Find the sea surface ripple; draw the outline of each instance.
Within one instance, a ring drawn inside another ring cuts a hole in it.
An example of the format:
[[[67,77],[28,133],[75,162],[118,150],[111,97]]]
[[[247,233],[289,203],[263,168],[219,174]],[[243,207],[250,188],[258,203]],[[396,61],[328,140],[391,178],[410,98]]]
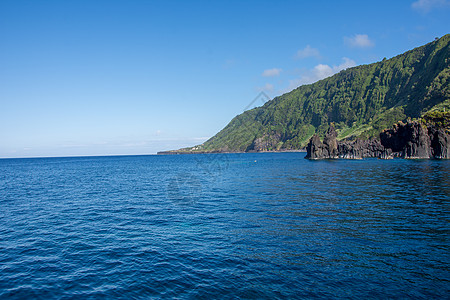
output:
[[[428,160],[344,160],[310,161],[303,159],[305,153],[260,153],[256,154],[224,154],[12,159],[0,159],[0,298],[16,299],[133,298],[290,298],[448,298],[450,294],[449,247],[450,161]]]

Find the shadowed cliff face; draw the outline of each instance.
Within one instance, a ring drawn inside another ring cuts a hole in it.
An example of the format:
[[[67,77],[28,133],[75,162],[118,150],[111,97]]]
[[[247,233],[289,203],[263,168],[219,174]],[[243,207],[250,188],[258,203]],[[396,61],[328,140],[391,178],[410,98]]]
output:
[[[335,129],[333,125],[329,127],[323,142],[325,148],[328,152],[328,156],[331,158],[336,158],[338,155],[338,151],[337,134]]]
[[[393,152],[400,152],[402,157],[409,158],[432,158],[431,139],[426,126],[416,122],[409,122],[406,124],[398,123],[391,129],[383,131],[380,135],[381,142],[384,147],[392,149]]]
[[[306,158],[312,159],[329,158],[338,158],[338,149],[337,134],[335,130],[334,125],[330,125],[322,144],[318,135],[314,135],[310,140],[307,146],[307,154]]]
[[[436,158],[444,159],[446,158],[450,158],[450,135],[445,133],[444,129],[439,129],[434,132],[432,141],[431,142],[431,146],[434,151],[432,155]]]
[[[256,138],[253,142],[247,150],[246,148],[246,152],[251,151],[267,151],[276,150],[278,144],[281,140],[281,135],[277,133],[275,133],[271,135],[265,135],[259,138]]]
[[[450,136],[445,128],[441,128],[433,124],[425,124],[419,121],[411,121],[405,124],[401,122],[397,123],[392,129],[386,130],[380,133],[380,139],[345,141],[337,141],[334,126],[331,125],[322,143],[317,135],[313,136],[310,140],[307,146],[307,154],[305,158],[310,159],[331,159],[335,158],[356,159],[368,158],[372,157],[379,158],[389,158],[398,157],[412,159],[426,159],[431,158],[446,159],[450,159]]]
[[[391,129],[383,131],[380,135],[381,142],[383,146],[390,149],[394,152],[399,153],[401,157],[408,158],[429,158],[450,159],[450,136],[444,127],[440,127],[435,124],[425,124],[415,121],[406,124],[400,123],[397,124]]]
[[[307,146],[307,154],[305,158],[310,159],[335,159],[339,158],[348,159],[358,159],[374,157],[387,158],[393,153],[381,145],[380,141],[376,139],[367,140],[357,139],[353,141],[336,141],[337,134],[333,125],[333,123],[328,130],[323,143],[320,140],[319,136],[315,135],[311,138]]]

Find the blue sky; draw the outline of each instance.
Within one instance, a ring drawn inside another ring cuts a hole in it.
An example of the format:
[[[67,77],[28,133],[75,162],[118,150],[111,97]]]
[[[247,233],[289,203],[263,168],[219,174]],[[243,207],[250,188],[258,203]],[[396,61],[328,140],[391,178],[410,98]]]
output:
[[[235,116],[243,111],[262,90],[271,97],[283,94],[302,84],[310,83],[352,66],[369,63],[392,57],[450,32],[450,0],[390,1],[113,1],[49,1],[1,0],[0,5],[0,157],[69,156],[86,155],[145,154],[199,144],[219,131]]]

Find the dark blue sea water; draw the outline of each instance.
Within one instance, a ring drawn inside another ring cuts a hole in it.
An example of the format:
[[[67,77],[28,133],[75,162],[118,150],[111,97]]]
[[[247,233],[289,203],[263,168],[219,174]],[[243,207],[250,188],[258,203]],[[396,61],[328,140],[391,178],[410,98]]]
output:
[[[449,244],[450,214],[450,161],[418,160],[306,161],[303,153],[262,153],[258,154],[228,154],[153,156],[16,159],[0,159],[0,298],[70,299],[75,298],[288,298],[450,298],[450,249]]]

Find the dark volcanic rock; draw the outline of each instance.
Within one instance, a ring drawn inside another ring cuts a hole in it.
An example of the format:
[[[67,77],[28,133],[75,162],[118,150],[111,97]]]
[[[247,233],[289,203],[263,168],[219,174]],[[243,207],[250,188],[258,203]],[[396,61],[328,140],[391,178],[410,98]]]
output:
[[[313,135],[313,136],[310,140],[306,148],[307,148],[307,154],[305,158],[310,159],[321,159],[326,157],[325,150],[325,146],[320,140],[319,136],[317,135]],[[326,150],[326,153],[328,153],[328,150]]]
[[[433,157],[431,147],[431,138],[426,126],[418,122],[408,122],[406,125],[400,122],[391,129],[383,131],[380,135],[381,142],[384,147],[392,149],[393,152],[399,152],[401,157],[406,158],[429,158]]]
[[[337,134],[333,125],[330,126],[324,139],[323,144],[318,135],[314,135],[310,140],[307,146],[307,153],[306,158],[311,159],[337,158],[338,158],[339,151],[338,149]]]
[[[322,143],[317,135],[314,135],[310,140],[307,146],[307,152],[306,159],[332,159],[336,158],[353,159],[359,159],[371,157],[387,157],[392,153],[381,145],[380,141],[375,139],[369,140],[365,140],[357,139],[353,141],[337,141],[337,134],[333,125],[331,125]]]
[[[367,140],[357,139],[354,141],[343,141],[339,143],[338,148],[339,158],[350,159],[376,158],[380,157],[387,158],[391,155],[392,152],[383,147],[379,140],[375,139]]]
[[[365,140],[357,139],[353,141],[337,141],[335,127],[331,125],[322,143],[316,134],[310,140],[307,146],[307,154],[305,158],[312,159],[318,159],[341,158],[347,159],[380,158],[389,159],[387,158],[399,157],[411,159],[438,158],[439,159],[450,159],[450,135],[447,128],[439,128],[432,124],[428,124],[418,121],[410,121],[405,124],[401,122],[394,125],[392,129],[384,130],[380,135],[380,139]]]
[[[445,133],[445,130],[441,128],[442,129],[435,130],[433,133],[433,137],[431,142],[432,152],[434,153],[432,153],[435,158],[442,159],[450,159],[450,135]]]
[[[323,142],[325,149],[325,155],[329,158],[337,158],[338,156],[338,151],[337,134],[336,132],[333,124],[331,124],[327,132]]]
[[[281,134],[277,133],[274,133],[270,135],[265,135],[259,138],[256,138],[247,150],[248,151],[268,151],[276,149],[278,144],[281,140]]]

